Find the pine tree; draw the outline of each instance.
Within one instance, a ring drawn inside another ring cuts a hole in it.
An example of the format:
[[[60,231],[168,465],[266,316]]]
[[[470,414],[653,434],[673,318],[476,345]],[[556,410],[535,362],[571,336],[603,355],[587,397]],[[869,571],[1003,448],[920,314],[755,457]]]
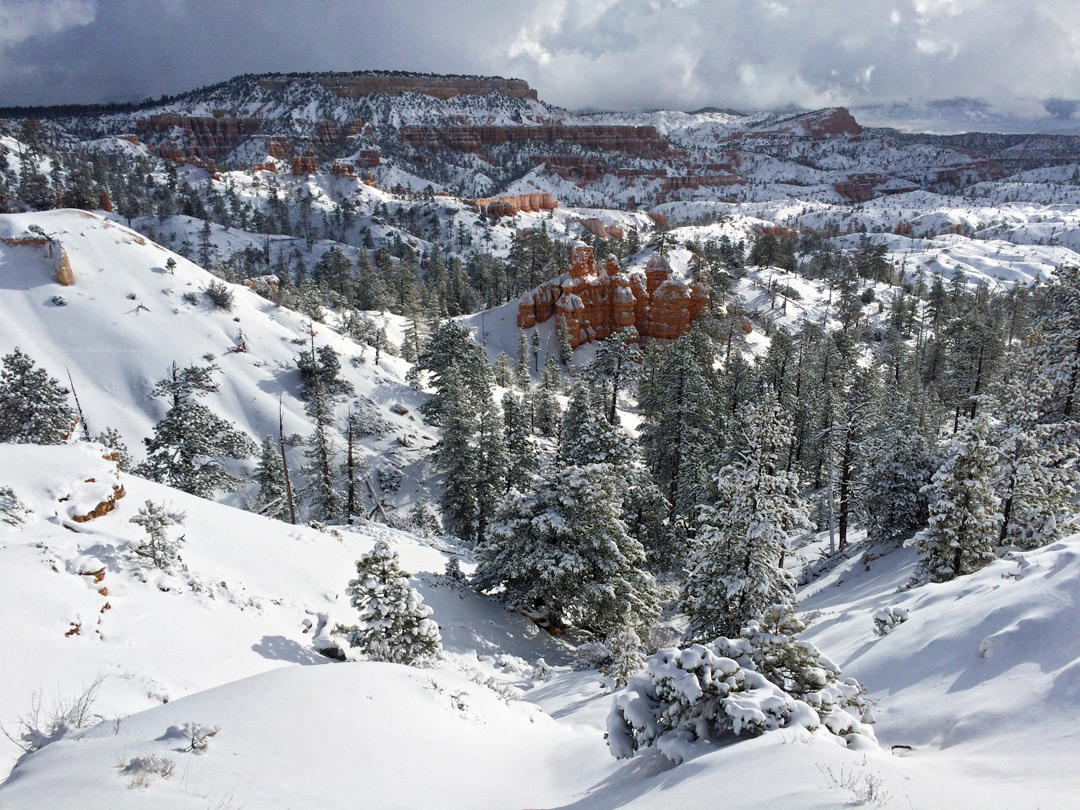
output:
[[[556,631],[572,624],[602,634],[627,625],[638,625],[657,613],[656,594],[651,577],[643,570],[644,550],[627,532],[621,517],[620,483],[610,463],[550,467],[536,487],[525,493],[512,489],[502,503],[488,543],[479,549],[474,584],[482,590],[502,589],[502,596],[512,607],[544,621]]]
[[[359,455],[359,439],[365,435],[370,435],[364,423],[364,417],[354,409],[350,409],[346,417],[345,435],[346,441],[345,456],[342,462],[340,471],[344,484],[344,495],[342,510],[346,522],[351,525],[359,518],[363,520],[368,518],[361,492],[361,483],[367,474],[368,466],[365,460]]]
[[[67,401],[69,391],[42,369],[35,369],[33,360],[17,347],[0,361],[0,442],[47,444],[60,444],[72,431],[76,422],[75,412]]]
[[[695,514],[697,506],[703,502],[709,487],[706,465],[718,448],[721,422],[715,406],[719,400],[718,380],[712,366],[712,353],[704,333],[696,327],[690,334],[678,339],[666,354],[646,354],[650,363],[660,363],[656,368],[647,368],[642,372],[649,380],[640,393],[640,404],[644,419],[641,431],[643,454],[656,482],[669,504],[669,521],[687,521]]]
[[[934,470],[934,449],[921,416],[921,409],[913,393],[898,400],[885,398],[887,404],[861,442],[860,452],[865,461],[859,471],[859,484],[862,489],[868,536],[872,542],[884,542],[909,536],[925,525],[928,519],[927,499],[923,487],[929,482]]]
[[[179,555],[179,543],[185,538],[169,539],[168,529],[173,526],[182,524],[187,516],[181,511],[171,511],[164,505],[158,505],[147,499],[144,506],[139,508],[137,516],[130,518],[130,522],[140,526],[148,533],[145,541],[131,548],[136,555],[150,559],[157,568],[169,570]]]
[[[587,378],[605,390],[607,402],[606,413],[609,424],[615,424],[617,419],[617,403],[619,393],[633,384],[642,360],[642,354],[633,343],[637,338],[637,331],[632,326],[625,331],[621,330],[612,334],[598,346],[594,360],[587,369]]]
[[[343,497],[337,486],[336,473],[336,454],[330,435],[332,416],[330,400],[323,394],[320,386],[316,382],[315,391],[307,403],[306,409],[315,422],[315,430],[307,439],[304,452],[306,462],[300,471],[306,478],[306,484],[300,491],[300,495],[308,499],[311,519],[323,523],[334,522],[342,513]]]
[[[522,397],[508,390],[503,396],[502,403],[505,442],[507,459],[506,488],[524,489],[538,465],[537,458],[537,449],[532,437],[530,420]]]
[[[568,326],[565,318],[561,313],[558,317],[557,333],[558,337],[558,355],[559,363],[563,366],[568,366],[572,361],[575,354],[570,341]]]
[[[172,405],[155,427],[153,436],[144,440],[148,451],[147,459],[137,468],[140,475],[200,497],[209,498],[218,490],[232,490],[238,482],[223,466],[222,459],[245,460],[257,450],[253,441],[194,399],[220,389],[211,377],[217,366],[190,366],[180,370],[174,362],[169,376],[156,384],[151,392],[153,396],[167,397]]]
[[[992,444],[989,424],[985,414],[974,419],[962,421],[960,430],[945,448],[944,460],[924,489],[929,499],[929,527],[917,536],[917,547],[921,555],[921,573],[934,582],[942,582],[977,571],[992,561],[1002,519],[999,499],[992,488],[997,471],[999,454]]]
[[[761,617],[770,605],[792,606],[794,602],[794,581],[781,567],[790,532],[809,527],[808,507],[800,491],[797,473],[778,470],[779,461],[789,444],[791,428],[772,395],[751,407],[742,449],[737,460],[721,468],[717,476],[718,500],[701,510],[696,547],[691,559],[689,573],[684,587],[682,607],[690,619],[688,638],[706,641],[720,635],[734,637],[750,621]]]
[[[1057,408],[1054,403],[1056,386],[1053,373],[1039,363],[1039,346],[1019,350],[1006,378],[996,388],[991,406],[996,417],[994,442],[999,452],[996,491],[1003,505],[999,545],[1030,550],[1051,543],[1076,529],[1072,517],[1075,512],[1074,500],[1080,480],[1077,464],[1076,440],[1080,427],[1075,421],[1048,421]]]
[[[346,593],[360,613],[360,622],[346,631],[350,646],[359,648],[372,659],[412,665],[418,665],[438,656],[441,651],[441,638],[437,623],[430,618],[432,612],[408,581],[409,574],[401,570],[397,554],[383,541],[378,541],[371,552],[362,556],[356,563],[357,577],[349,583]]]
[[[531,387],[532,378],[529,368],[529,358],[528,338],[524,330],[519,329],[518,334],[517,349],[515,371],[515,384],[519,389],[524,391]]]
[[[1060,266],[1055,273],[1054,283],[1050,286],[1036,316],[1040,361],[1053,385],[1049,413],[1060,420],[1077,419],[1080,390],[1080,266]]]
[[[255,480],[259,487],[256,503],[258,513],[270,518],[281,519],[288,511],[283,463],[277,445],[271,436],[266,436],[261,444],[258,463],[255,473]]]
[[[534,397],[533,404],[534,427],[542,435],[550,437],[556,435],[560,424],[561,410],[556,395],[562,391],[562,384],[561,375],[554,357],[549,356],[544,368],[544,372]]]

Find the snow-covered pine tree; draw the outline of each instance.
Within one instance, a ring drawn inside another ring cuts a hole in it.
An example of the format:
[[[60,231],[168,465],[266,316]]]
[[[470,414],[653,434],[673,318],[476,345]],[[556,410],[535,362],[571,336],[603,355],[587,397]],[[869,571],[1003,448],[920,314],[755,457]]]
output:
[[[153,436],[144,440],[148,451],[147,459],[136,469],[140,475],[200,497],[210,498],[217,490],[232,490],[238,480],[224,469],[221,461],[224,457],[241,461],[251,456],[258,448],[252,440],[198,402],[195,398],[219,390],[212,378],[217,366],[191,366],[181,369],[173,362],[169,376],[155,384],[151,394],[171,400],[171,406],[162,419],[155,427]]]
[[[533,403],[534,428],[542,435],[550,437],[556,435],[560,424],[561,410],[556,395],[560,393],[562,388],[561,374],[554,356],[548,356],[540,382],[535,392]]]
[[[493,374],[496,385],[505,388],[511,387],[513,380],[513,373],[509,361],[508,355],[504,352],[500,352],[497,357],[493,365]]]
[[[182,524],[186,517],[183,511],[171,511],[164,505],[159,505],[150,500],[146,500],[144,506],[139,508],[137,516],[130,518],[130,522],[140,526],[147,532],[147,537],[144,541],[133,546],[132,551],[137,555],[151,560],[155,566],[161,569],[168,570],[179,556],[179,542],[184,538],[172,539],[168,537],[168,529],[173,526]]]
[[[0,361],[0,442],[44,444],[59,444],[73,431],[76,417],[75,412],[68,402],[69,391],[42,369],[35,369],[33,360],[17,347]]]
[[[411,665],[421,664],[439,655],[441,651],[441,638],[438,626],[431,618],[432,609],[424,604],[421,595],[408,583],[409,574],[401,570],[398,555],[383,541],[378,541],[370,552],[356,562],[357,578],[349,582],[346,593],[360,613],[360,621],[346,632],[351,646],[360,648],[371,659]]]
[[[619,393],[633,384],[642,360],[642,352],[636,347],[637,331],[632,327],[614,333],[598,345],[595,357],[586,372],[586,377],[595,385],[605,392],[607,421],[612,424],[616,424],[617,414],[617,403]]]
[[[371,427],[364,412],[350,408],[345,421],[345,455],[341,465],[340,473],[344,483],[342,511],[346,522],[350,524],[367,519],[368,515],[365,507],[362,493],[369,467],[359,451],[359,440],[362,436],[371,434],[366,432]]]
[[[483,591],[499,589],[510,606],[544,621],[555,630],[574,625],[603,634],[627,625],[639,625],[657,613],[656,593],[651,577],[643,570],[644,552],[640,544],[627,533],[621,514],[620,482],[611,463],[549,467],[535,486],[526,493],[512,489],[502,503],[488,543],[478,551],[479,564],[472,582]]]
[[[927,577],[934,582],[942,582],[977,571],[992,562],[1002,520],[999,497],[994,493],[993,483],[997,475],[999,453],[991,442],[990,426],[985,413],[973,419],[961,420],[959,432],[953,437],[944,450],[944,459],[924,489],[929,501],[929,527],[917,536],[916,544],[921,556],[919,578]]]
[[[503,396],[502,403],[505,442],[507,459],[506,488],[525,489],[527,483],[538,467],[537,447],[533,439],[529,415],[525,409],[524,397],[508,390]]]
[[[259,459],[254,478],[259,487],[256,499],[256,511],[266,517],[281,519],[288,511],[284,470],[281,456],[276,441],[267,435],[260,446]]]
[[[516,359],[514,370],[514,381],[516,386],[523,391],[527,390],[531,387],[532,381],[529,365],[529,343],[527,334],[524,329],[519,329],[518,334]]]
[[[922,489],[930,480],[935,467],[934,450],[923,415],[925,405],[913,393],[891,402],[891,407],[883,408],[861,442],[860,454],[865,461],[859,471],[859,485],[862,490],[868,537],[873,542],[883,542],[910,536],[926,524],[928,517],[927,498]]]
[[[772,605],[791,606],[794,601],[794,579],[780,567],[791,531],[809,527],[808,506],[800,491],[797,473],[779,469],[779,462],[787,450],[791,434],[790,426],[771,393],[750,407],[743,445],[735,461],[721,468],[717,475],[718,501],[701,509],[696,542],[683,592],[682,607],[690,620],[687,637],[694,640],[708,640],[720,635],[734,637],[749,622],[762,616]]]
[[[1057,268],[1053,283],[1048,289],[1036,313],[1036,329],[1039,335],[1037,343],[1040,362],[1052,384],[1053,388],[1048,409],[1048,415],[1060,420],[1074,420],[1080,413],[1078,402],[1080,395],[1080,266],[1070,265]]]
[[[1054,374],[1040,364],[1040,346],[1026,346],[1017,353],[1007,375],[995,389],[990,407],[996,419],[994,442],[999,452],[995,490],[1001,500],[1002,522],[998,541],[1001,546],[1028,550],[1052,543],[1074,530],[1075,498],[1080,481],[1075,441],[1080,432],[1080,425],[1075,421],[1047,421],[1047,415],[1057,410],[1053,403],[1057,386]]]
[[[641,393],[640,404],[644,419],[641,432],[643,454],[655,481],[669,504],[669,522],[689,521],[705,498],[709,486],[706,466],[717,449],[720,433],[720,420],[716,406],[720,399],[717,377],[712,367],[713,352],[702,329],[695,328],[689,334],[678,339],[665,354],[646,353],[648,361],[660,365],[642,371],[649,381]]]
[[[336,521],[342,513],[343,498],[338,486],[336,471],[336,454],[331,435],[332,404],[316,379],[313,392],[306,405],[306,410],[315,421],[315,431],[306,439],[304,453],[305,463],[300,470],[307,481],[298,494],[308,500],[309,515],[311,519],[323,523]]]

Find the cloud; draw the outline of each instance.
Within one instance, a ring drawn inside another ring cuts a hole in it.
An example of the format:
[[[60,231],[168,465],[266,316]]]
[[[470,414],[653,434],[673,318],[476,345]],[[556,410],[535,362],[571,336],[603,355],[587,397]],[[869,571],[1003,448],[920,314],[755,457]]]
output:
[[[1076,98],[1080,84],[1080,5],[1073,0],[911,0],[573,0],[476,0],[467,4],[430,0],[243,0],[211,4],[187,0],[0,0],[0,105],[130,100],[186,90],[245,72],[380,69],[493,74],[526,78],[546,100],[575,109],[693,108],[711,105],[749,109],[883,103],[973,97],[1002,105],[1018,99]]]

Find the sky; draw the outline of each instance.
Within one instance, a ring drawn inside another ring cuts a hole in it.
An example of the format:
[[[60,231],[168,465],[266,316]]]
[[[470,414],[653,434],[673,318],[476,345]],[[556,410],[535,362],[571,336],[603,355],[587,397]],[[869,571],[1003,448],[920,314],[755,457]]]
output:
[[[69,0],[0,0],[0,106],[129,101],[186,91],[243,73],[380,69],[510,76],[526,79],[543,100],[575,110],[695,109],[708,106],[745,110],[929,102],[957,98],[981,99],[1018,113],[1074,115],[1080,95],[1080,3],[1075,0],[541,0]]]

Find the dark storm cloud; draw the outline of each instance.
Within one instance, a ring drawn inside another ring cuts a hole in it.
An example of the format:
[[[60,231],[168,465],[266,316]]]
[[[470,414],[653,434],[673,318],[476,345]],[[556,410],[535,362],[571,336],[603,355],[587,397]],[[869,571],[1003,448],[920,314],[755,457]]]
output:
[[[530,81],[544,99],[573,108],[623,108],[725,106],[749,108],[919,101],[967,96],[1015,106],[1026,100],[1075,98],[1080,84],[1080,5],[1073,0],[577,0],[514,1],[380,0],[0,0],[0,105],[128,100],[182,91],[245,72],[378,69],[517,75]]]

